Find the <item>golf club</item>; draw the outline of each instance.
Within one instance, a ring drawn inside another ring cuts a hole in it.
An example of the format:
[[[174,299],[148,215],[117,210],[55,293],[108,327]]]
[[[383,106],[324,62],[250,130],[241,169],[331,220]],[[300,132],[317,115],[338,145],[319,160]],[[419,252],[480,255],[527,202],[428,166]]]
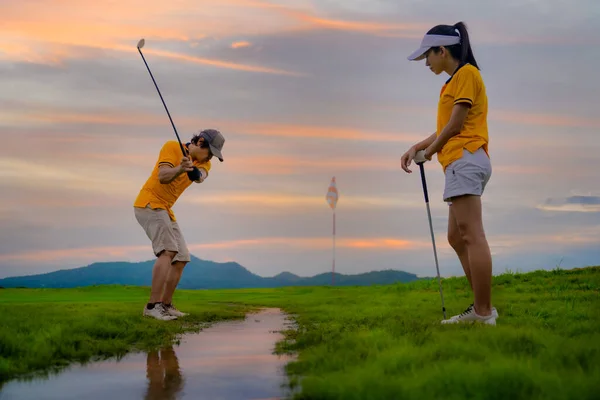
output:
[[[424,150],[422,150],[417,153],[414,160],[419,165],[424,195],[428,217],[431,236],[436,267],[440,293],[441,298],[442,308],[444,319],[446,319],[446,312],[445,308],[440,274],[437,254],[431,216],[426,180],[425,175],[424,164],[426,160],[424,156]]]
[[[185,158],[189,156],[181,142],[181,141],[168,109],[164,100],[157,84],[149,67],[141,50],[145,44],[145,39],[141,38],[137,45],[137,49],[141,56],[153,82],[159,95],[170,121],[173,128],[181,149],[182,153]],[[188,177],[191,181],[195,181],[200,179],[201,175],[199,170],[195,165],[192,171],[187,172]]]

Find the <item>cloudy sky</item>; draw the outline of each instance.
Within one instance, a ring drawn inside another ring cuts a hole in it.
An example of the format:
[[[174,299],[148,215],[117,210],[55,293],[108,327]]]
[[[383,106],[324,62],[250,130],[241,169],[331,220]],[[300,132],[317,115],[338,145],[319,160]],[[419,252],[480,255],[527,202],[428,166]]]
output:
[[[331,270],[332,249],[332,212],[324,198],[333,175],[338,184],[336,271],[346,274],[393,267],[429,277],[436,273],[418,168],[410,176],[400,169],[400,157],[410,145],[434,132],[438,91],[448,76],[434,76],[423,64],[405,60],[431,26],[466,21],[488,91],[490,140],[493,175],[483,199],[485,226],[494,257],[494,271],[600,265],[600,120],[596,71],[600,58],[600,4],[595,0],[496,1],[338,0],[216,0],[163,2],[138,0],[87,2],[71,0],[0,0],[0,196],[0,277],[32,274],[112,260],[138,261],[152,259],[151,245],[134,217],[132,203],[150,172],[162,143],[175,138],[171,125],[135,45],[142,36],[146,41],[144,52],[181,136],[187,140],[197,129],[219,128],[226,137],[223,163],[216,162],[206,183],[190,187],[173,207],[193,254],[204,259],[238,262],[259,275],[270,276],[285,270],[306,276]],[[435,158],[426,168],[442,275],[462,274],[459,264],[446,239],[448,207],[442,202],[443,174]]]

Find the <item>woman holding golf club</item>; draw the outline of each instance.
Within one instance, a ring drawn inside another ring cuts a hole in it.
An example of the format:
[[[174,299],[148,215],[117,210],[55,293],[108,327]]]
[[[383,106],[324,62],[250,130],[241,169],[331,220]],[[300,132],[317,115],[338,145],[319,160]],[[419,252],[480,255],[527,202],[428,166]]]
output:
[[[443,199],[449,206],[448,241],[457,254],[474,295],[474,302],[464,312],[442,321],[442,323],[479,322],[495,325],[498,313],[491,303],[492,262],[490,250],[483,228],[481,197],[492,172],[488,149],[487,113],[488,109],[486,90],[470,45],[468,33],[464,23],[460,22],[454,25],[437,25],[426,33],[419,48],[407,58],[412,61],[426,59],[426,66],[437,76],[443,72],[450,76],[441,89],[438,105],[436,132],[411,147],[401,158],[402,168],[409,174],[411,162],[421,163],[431,159],[435,153],[445,175],[445,184]]]

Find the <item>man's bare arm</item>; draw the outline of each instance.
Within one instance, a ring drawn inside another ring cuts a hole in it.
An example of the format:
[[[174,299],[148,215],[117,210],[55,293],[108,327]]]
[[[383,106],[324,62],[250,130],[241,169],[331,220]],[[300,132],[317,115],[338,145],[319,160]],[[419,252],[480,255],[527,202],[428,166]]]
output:
[[[183,157],[180,165],[175,167],[171,167],[168,165],[159,165],[159,170],[158,177],[161,184],[168,184],[170,183],[183,173],[193,170],[193,163],[187,157]]]
[[[171,167],[167,165],[160,165],[159,168],[158,177],[161,184],[168,184],[175,180],[178,176],[185,172],[180,165],[176,167]]]

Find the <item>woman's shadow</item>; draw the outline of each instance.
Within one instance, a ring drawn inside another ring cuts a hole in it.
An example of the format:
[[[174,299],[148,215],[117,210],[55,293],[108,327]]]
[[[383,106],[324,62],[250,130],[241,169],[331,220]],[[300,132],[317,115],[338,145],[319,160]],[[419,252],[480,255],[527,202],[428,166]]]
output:
[[[179,366],[179,362],[172,345],[159,350],[153,350],[147,354],[146,374],[148,381],[148,385],[144,400],[166,400],[175,399],[178,393],[180,393],[184,386],[184,379]]]

